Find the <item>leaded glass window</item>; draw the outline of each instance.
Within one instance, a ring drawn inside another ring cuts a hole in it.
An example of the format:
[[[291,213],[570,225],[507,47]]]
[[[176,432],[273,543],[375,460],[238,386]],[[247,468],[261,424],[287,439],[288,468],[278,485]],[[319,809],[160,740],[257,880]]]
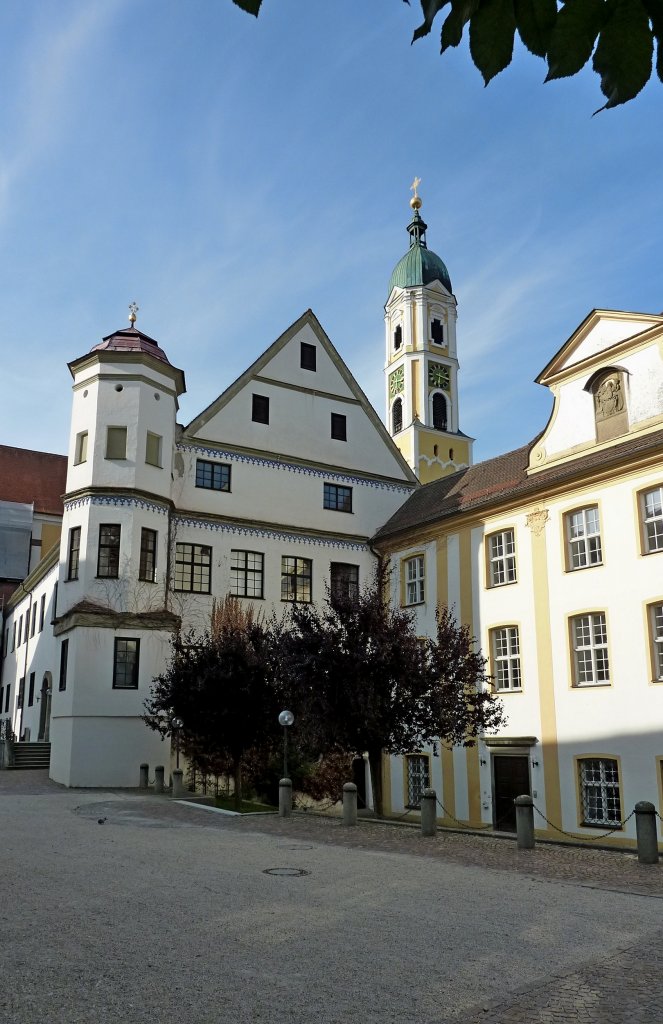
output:
[[[430,787],[430,765],[429,758],[425,755],[406,755],[407,771],[407,807],[413,809],[420,809],[423,792]]]
[[[580,783],[583,824],[595,826],[612,826],[622,821],[619,785],[618,764],[616,760],[604,758],[592,758],[579,760]]]

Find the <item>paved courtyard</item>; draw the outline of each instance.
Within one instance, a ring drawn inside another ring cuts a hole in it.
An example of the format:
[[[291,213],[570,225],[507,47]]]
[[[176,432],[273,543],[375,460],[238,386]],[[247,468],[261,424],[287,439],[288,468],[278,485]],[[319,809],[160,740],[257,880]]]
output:
[[[335,820],[298,816],[286,822],[272,816],[230,817],[160,798],[123,793],[62,790],[37,772],[0,772],[1,953],[0,1020],[5,1024],[43,1024],[275,1022],[377,1022],[529,1024],[575,1021],[603,1024],[662,1020],[663,866],[642,867],[631,854],[548,846],[518,853],[512,841],[447,833],[426,841],[414,830],[368,822],[348,831]]]

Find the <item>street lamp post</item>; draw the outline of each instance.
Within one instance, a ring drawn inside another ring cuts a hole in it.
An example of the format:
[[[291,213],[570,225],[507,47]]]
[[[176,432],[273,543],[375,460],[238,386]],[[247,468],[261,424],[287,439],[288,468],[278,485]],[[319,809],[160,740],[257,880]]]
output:
[[[182,719],[178,717],[174,717],[171,721],[171,726],[175,736],[176,764],[176,769],[179,770],[180,732],[183,727],[184,723]]]
[[[284,744],[283,777],[284,779],[288,778],[287,754],[288,752],[288,729],[294,722],[294,716],[292,712],[288,710],[283,710],[278,717],[279,724],[284,728]]]

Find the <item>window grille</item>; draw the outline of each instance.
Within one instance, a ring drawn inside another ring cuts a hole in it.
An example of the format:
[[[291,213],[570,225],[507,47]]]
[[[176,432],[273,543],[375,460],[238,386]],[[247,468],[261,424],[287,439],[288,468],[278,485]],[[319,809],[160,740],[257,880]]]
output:
[[[421,805],[421,800],[424,790],[430,787],[430,767],[429,758],[424,755],[407,755],[406,759],[407,765],[407,807],[411,809],[419,809]]]
[[[392,433],[395,434],[401,431],[403,427],[403,419],[402,400],[398,397],[394,402],[392,408]]]
[[[616,760],[595,758],[597,759],[584,759],[579,762],[580,782],[583,824],[595,826],[610,826],[622,821],[619,786],[618,765]]]
[[[433,395],[432,405],[433,419],[433,428],[446,431],[448,427],[447,404],[445,397],[439,392]]]

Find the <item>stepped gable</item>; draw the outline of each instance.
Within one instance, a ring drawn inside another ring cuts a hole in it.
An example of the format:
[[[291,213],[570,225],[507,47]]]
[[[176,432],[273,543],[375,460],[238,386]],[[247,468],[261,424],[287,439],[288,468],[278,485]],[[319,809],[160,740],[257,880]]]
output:
[[[33,504],[35,512],[63,516],[62,496],[66,489],[67,460],[66,456],[0,445],[0,500],[25,504]]]
[[[631,438],[612,448],[597,451],[542,471],[527,475],[531,447],[541,438],[540,434],[525,446],[425,485],[411,495],[404,504],[374,536],[373,541],[385,539],[402,531],[451,518],[466,512],[497,507],[503,504],[513,505],[530,497],[534,500],[537,492],[558,484],[563,485],[596,469],[608,469],[630,461],[633,457],[663,451],[663,430]]]

